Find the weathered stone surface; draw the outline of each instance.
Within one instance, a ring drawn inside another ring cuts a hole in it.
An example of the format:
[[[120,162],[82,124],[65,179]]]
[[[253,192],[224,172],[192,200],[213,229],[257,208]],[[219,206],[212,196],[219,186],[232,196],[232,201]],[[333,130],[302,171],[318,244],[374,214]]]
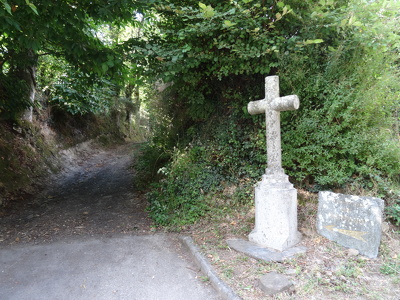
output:
[[[267,153],[268,163],[265,174],[260,182],[255,189],[255,206],[256,214],[255,218],[256,222],[254,230],[249,234],[249,240],[262,246],[271,248],[282,251],[291,247],[300,241],[301,236],[297,229],[297,192],[290,183],[287,175],[285,175],[281,163],[281,144],[280,121],[280,111],[299,109],[299,100],[296,95],[292,95],[284,97],[279,97],[279,76],[270,76],[265,78],[265,98],[257,101],[253,101],[248,104],[248,110],[250,114],[256,114],[265,113],[266,119],[266,127]]]
[[[266,128],[267,150],[268,167],[265,174],[284,174],[283,170],[281,166],[281,144],[280,121],[280,111],[293,110],[298,109],[300,104],[298,97],[296,95],[292,95],[284,97],[279,97],[279,76],[269,76],[265,78],[265,98],[261,100],[253,101],[248,104],[248,111],[251,115],[265,113],[266,119]]]
[[[258,280],[257,284],[262,291],[268,295],[272,296],[276,294],[290,289],[293,285],[293,283],[285,276],[275,272],[271,272],[269,273],[264,275],[260,278]]]
[[[377,258],[381,237],[382,215],[384,207],[384,200],[372,197],[363,197],[332,193],[334,192],[319,192],[319,202],[317,220],[317,230],[319,234],[346,247],[358,250],[361,254],[371,258]]]
[[[306,247],[301,246],[297,247],[290,248],[282,252],[267,248],[262,247],[255,243],[241,239],[228,239],[227,242],[230,247],[237,251],[245,254],[256,259],[267,261],[281,262],[286,259],[290,259],[298,255],[306,252]]]
[[[351,248],[347,250],[346,253],[348,256],[355,256],[359,255],[359,251],[357,249],[353,249]]]
[[[262,246],[272,248],[279,251],[283,251],[297,244],[301,240],[301,235],[297,230],[297,191],[289,182],[286,175],[286,179],[278,180],[276,175],[263,175],[263,180],[255,187],[255,227],[249,236],[249,240]]]

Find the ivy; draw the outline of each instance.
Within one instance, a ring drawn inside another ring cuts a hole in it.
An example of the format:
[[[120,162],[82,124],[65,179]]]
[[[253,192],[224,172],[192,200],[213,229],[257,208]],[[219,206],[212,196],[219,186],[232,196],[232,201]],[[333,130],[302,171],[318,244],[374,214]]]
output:
[[[301,102],[299,111],[281,113],[283,167],[296,185],[314,191],[329,188],[361,187],[392,202],[387,186],[398,181],[400,174],[400,147],[398,141],[399,80],[398,65],[398,3],[379,1],[296,1],[212,1],[204,2],[171,0],[157,4],[157,30],[150,31],[145,36],[147,43],[137,48],[147,55],[147,63],[152,66],[153,75],[171,83],[157,102],[168,122],[153,141],[167,156],[166,174],[157,185],[159,192],[152,195],[150,209],[157,207],[157,216],[167,223],[174,223],[180,215],[180,207],[201,207],[204,202],[213,206],[213,195],[222,196],[218,190],[203,194],[195,194],[209,179],[200,176],[208,170],[213,170],[213,175],[220,186],[230,183],[244,188],[230,199],[242,203],[249,199],[250,186],[258,179],[266,166],[265,145],[265,121],[263,116],[248,116],[246,107],[248,102],[264,97],[264,76],[280,75],[281,94],[297,94]],[[184,161],[182,157],[191,157],[197,147],[201,147],[200,156],[187,162],[188,170],[174,173],[177,161]],[[187,185],[177,187],[180,182],[187,182],[188,177],[195,187],[195,192]]]

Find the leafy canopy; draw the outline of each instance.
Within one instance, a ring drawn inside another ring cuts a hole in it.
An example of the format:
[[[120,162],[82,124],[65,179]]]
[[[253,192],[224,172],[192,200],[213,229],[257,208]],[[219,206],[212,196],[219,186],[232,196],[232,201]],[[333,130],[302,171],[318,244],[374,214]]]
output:
[[[282,113],[283,165],[293,182],[312,191],[328,188],[356,187],[371,189],[379,196],[389,197],[389,184],[400,177],[400,149],[398,139],[400,81],[398,72],[399,52],[399,19],[400,3],[395,1],[330,0],[242,1],[160,1],[156,7],[158,17],[155,28],[146,32],[146,44],[133,46],[136,56],[145,55],[154,75],[172,83],[164,92],[159,104],[160,131],[152,142],[152,151],[165,151],[146,156],[156,158],[170,156],[170,162],[162,170],[163,178],[157,185],[158,191],[151,194],[151,210],[157,220],[174,223],[182,219],[173,219],[177,213],[190,215],[190,208],[207,200],[207,195],[200,192],[210,179],[206,175],[210,169],[214,178],[222,184],[232,182],[238,186],[258,176],[265,163],[265,121],[263,116],[248,116],[246,108],[247,102],[264,97],[263,81],[265,76],[276,74],[280,76],[282,94],[298,94],[302,104],[298,111]],[[208,171],[200,172],[205,178],[191,174],[197,167]],[[194,188],[179,186],[189,178]],[[242,195],[242,202],[251,199],[247,190]],[[190,167],[181,169],[181,161]],[[194,155],[196,159],[186,160]]]
[[[151,1],[131,1],[127,0],[119,1],[91,1],[87,0],[79,1],[47,0],[38,1],[18,0],[12,1],[2,0],[0,11],[0,88],[3,92],[0,98],[0,110],[18,110],[32,104],[26,99],[20,99],[23,93],[11,98],[12,92],[7,81],[21,82],[20,90],[23,90],[24,84],[30,86],[29,78],[23,74],[31,73],[31,81],[36,82],[35,71],[39,58],[45,55],[50,55],[63,61],[78,74],[83,74],[82,86],[90,86],[94,81],[105,80],[111,81],[117,84],[122,84],[129,71],[124,64],[122,51],[116,44],[110,44],[103,40],[99,29],[104,23],[117,28],[128,23],[134,26],[138,26],[138,22],[134,15],[144,10]],[[19,101],[19,107],[12,106]]]

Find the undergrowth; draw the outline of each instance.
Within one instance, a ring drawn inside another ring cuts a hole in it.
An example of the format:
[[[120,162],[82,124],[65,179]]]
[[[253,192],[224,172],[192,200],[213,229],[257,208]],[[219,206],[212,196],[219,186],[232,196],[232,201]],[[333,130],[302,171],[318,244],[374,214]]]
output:
[[[232,120],[226,120],[222,127],[211,123],[207,125],[206,132],[212,130],[214,138],[210,139],[205,142],[198,135],[189,145],[182,149],[175,148],[168,153],[160,154],[148,145],[137,165],[141,178],[148,178],[152,172],[159,180],[151,185],[151,191],[147,194],[150,205],[149,210],[152,217],[159,225],[180,226],[194,222],[214,207],[225,204],[220,201],[225,201],[232,205],[247,203],[252,200],[252,186],[262,173],[262,166],[265,159],[265,155],[259,155],[257,148],[252,142],[249,135],[242,134],[247,129],[248,134],[249,127],[244,124],[237,124]],[[159,166],[156,161],[151,162],[152,158],[158,161],[168,158],[169,162],[163,166],[158,168],[156,174],[154,174],[154,167]],[[214,194],[226,195],[217,201]],[[150,170],[145,170],[144,165],[150,166]]]
[[[295,111],[281,113],[282,148],[282,166],[296,187],[315,193],[322,190],[330,190],[379,197],[386,201],[387,215],[396,225],[400,223],[399,201],[400,183],[400,148],[398,127],[399,95],[400,88],[398,70],[391,63],[391,53],[373,52],[359,41],[345,38],[327,50],[323,44],[305,48],[298,52],[279,53],[276,71],[271,69],[267,75],[279,75],[281,96],[295,94],[300,97],[300,108]],[[251,202],[253,186],[260,178],[266,166],[265,115],[250,116],[246,109],[248,102],[264,97],[263,75],[254,74],[221,77],[216,81],[208,82],[206,77],[193,78],[191,84],[205,92],[195,105],[186,99],[188,85],[184,76],[167,89],[160,102],[167,104],[164,112],[158,112],[157,120],[169,120],[159,132],[155,132],[155,138],[144,154],[148,158],[162,157],[166,164],[157,164],[157,179],[149,196],[151,214],[159,224],[183,224],[193,222],[211,208],[217,206],[214,199],[222,193],[225,186],[234,186],[234,193],[225,199],[233,205]],[[215,111],[204,117],[204,111],[199,108],[211,104]],[[154,161],[148,160],[141,163],[155,166]]]
[[[139,173],[139,180],[137,184],[149,188],[148,183],[151,178],[158,179],[152,183],[148,193],[149,207],[150,214],[157,224],[177,228],[187,224],[195,223],[198,219],[209,212],[214,213],[216,209],[226,206],[234,206],[252,203],[254,186],[263,173],[266,165],[265,146],[265,133],[262,127],[254,127],[252,119],[241,119],[233,114],[230,119],[214,119],[195,131],[199,134],[193,136],[191,142],[182,148],[176,147],[169,151],[156,147],[153,143],[146,144],[136,167]],[[313,192],[323,189],[335,188],[341,192],[381,197],[386,200],[387,214],[394,224],[399,224],[400,218],[398,199],[396,191],[396,185],[387,178],[379,175],[349,177],[344,185],[318,185],[296,181],[296,177],[292,177],[291,181]]]

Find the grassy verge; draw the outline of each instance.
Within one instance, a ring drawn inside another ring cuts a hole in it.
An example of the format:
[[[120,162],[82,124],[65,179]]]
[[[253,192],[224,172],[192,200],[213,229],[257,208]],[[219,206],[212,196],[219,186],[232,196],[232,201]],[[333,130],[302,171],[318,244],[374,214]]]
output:
[[[246,239],[254,224],[254,208],[250,205],[246,205],[230,207],[226,206],[215,208],[200,221],[193,225],[186,226],[184,230],[191,235],[213,265],[221,278],[228,284],[244,299],[372,299],[400,299],[400,231],[398,227],[384,223],[379,257],[375,259],[369,259],[353,252],[317,234],[315,226],[317,207],[317,195],[299,190],[300,201],[299,210],[299,229],[303,234],[301,245],[307,246],[307,253],[281,263],[274,263],[261,261],[248,257],[229,248],[226,242],[226,238],[237,237]],[[257,278],[271,271],[282,273],[289,277],[294,283],[295,290],[290,293],[284,293],[271,297],[264,296],[256,284]]]

